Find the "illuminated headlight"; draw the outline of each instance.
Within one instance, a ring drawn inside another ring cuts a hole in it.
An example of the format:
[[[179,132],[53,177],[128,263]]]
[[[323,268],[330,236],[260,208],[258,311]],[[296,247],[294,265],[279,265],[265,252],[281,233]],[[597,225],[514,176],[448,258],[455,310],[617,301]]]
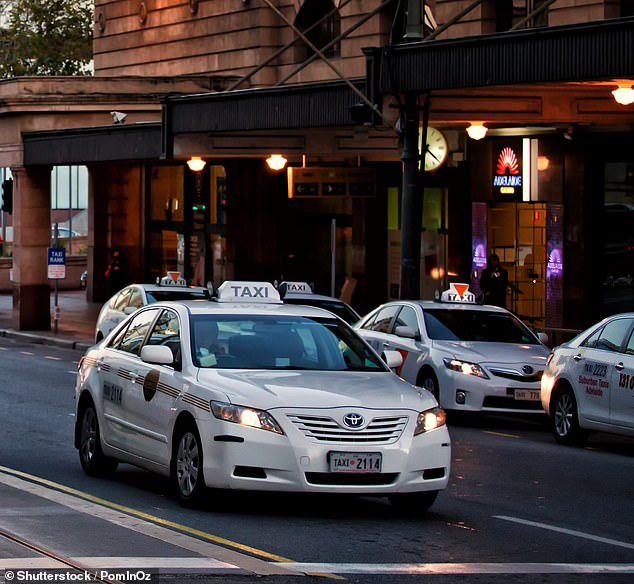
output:
[[[445,365],[448,369],[468,375],[471,375],[485,379],[489,379],[489,377],[479,364],[478,364],[455,359],[444,358],[443,361]]]
[[[280,434],[284,434],[282,429],[271,415],[264,411],[221,402],[211,401],[210,403],[212,412],[215,417],[221,420],[255,428],[261,429]]]
[[[415,436],[435,429],[445,425],[446,421],[446,415],[444,409],[437,407],[419,413],[417,418],[416,427],[414,433]]]

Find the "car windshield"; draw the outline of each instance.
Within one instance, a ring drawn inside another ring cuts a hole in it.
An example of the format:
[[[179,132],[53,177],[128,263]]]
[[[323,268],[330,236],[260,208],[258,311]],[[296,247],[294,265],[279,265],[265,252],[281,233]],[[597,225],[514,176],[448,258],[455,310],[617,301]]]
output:
[[[351,325],[357,322],[360,318],[349,306],[342,302],[334,300],[330,300],[307,298],[284,298],[286,303],[307,305],[322,308],[338,316]]]
[[[148,303],[168,301],[174,301],[191,300],[208,298],[207,294],[204,290],[186,289],[171,289],[167,288],[163,290],[151,291],[146,291]]]
[[[523,323],[511,315],[504,313],[475,310],[457,310],[434,308],[424,310],[425,325],[430,339],[441,340],[533,344],[539,344],[538,339]]]
[[[350,327],[333,318],[311,318],[276,315],[191,315],[193,361],[197,366],[207,368],[248,369],[284,369],[299,370],[384,372],[388,370],[386,366]]]

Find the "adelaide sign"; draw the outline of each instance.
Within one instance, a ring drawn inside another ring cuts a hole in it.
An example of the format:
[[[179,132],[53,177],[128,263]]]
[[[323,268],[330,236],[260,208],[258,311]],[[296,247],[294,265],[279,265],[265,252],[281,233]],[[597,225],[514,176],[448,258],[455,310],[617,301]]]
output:
[[[492,185],[494,198],[498,198],[513,199],[517,196],[521,196],[523,188],[523,171],[521,142],[517,141],[517,145],[506,143],[494,151],[496,155]]]

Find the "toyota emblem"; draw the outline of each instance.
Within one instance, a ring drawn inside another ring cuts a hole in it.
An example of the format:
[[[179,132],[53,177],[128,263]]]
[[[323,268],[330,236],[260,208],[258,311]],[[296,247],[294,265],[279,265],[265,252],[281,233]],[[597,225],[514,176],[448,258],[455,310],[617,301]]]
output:
[[[357,429],[363,426],[365,421],[363,416],[357,413],[347,413],[343,418],[343,424],[352,429]]]
[[[522,371],[525,375],[529,375],[533,373],[534,371],[533,367],[530,366],[530,365],[526,365],[522,367]]]

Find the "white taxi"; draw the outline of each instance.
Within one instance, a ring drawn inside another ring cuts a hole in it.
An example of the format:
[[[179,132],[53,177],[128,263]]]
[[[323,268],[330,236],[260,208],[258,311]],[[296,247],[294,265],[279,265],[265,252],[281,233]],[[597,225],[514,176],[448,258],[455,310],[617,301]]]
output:
[[[549,416],[554,437],[560,444],[581,445],[591,431],[600,431],[617,434],[634,436],[634,313],[623,313],[606,318],[552,351],[547,363],[547,367],[541,382],[541,399],[543,408]]]
[[[116,293],[102,306],[96,322],[95,331],[95,342],[98,342],[104,338],[121,322],[128,316],[133,313],[139,308],[148,304],[160,301],[205,298],[209,297],[208,289],[201,287],[189,287],[180,272],[168,271],[166,275],[153,284],[145,283],[128,285]]]
[[[83,469],[92,476],[114,471],[119,460],[169,476],[177,497],[186,504],[202,497],[206,487],[240,489],[364,494],[388,496],[394,504],[405,504],[421,510],[428,508],[449,481],[451,446],[444,413],[432,395],[402,380],[388,368],[401,364],[399,353],[387,352],[387,364],[343,321],[323,309],[283,304],[272,284],[253,282],[224,282],[212,300],[155,303],[139,309],[102,342],[88,350],[79,363],[76,384],[76,411],[75,442]]]
[[[543,414],[540,401],[540,382],[549,351],[543,343],[545,338],[537,335],[509,311],[498,307],[478,304],[467,284],[452,283],[435,301],[407,300],[388,302],[375,309],[355,324],[355,330],[379,353],[386,350],[397,350],[403,355],[403,365],[395,371],[404,379],[431,392],[438,400],[441,407],[448,410]]]
[[[335,314],[351,325],[355,323],[360,319],[360,315],[348,304],[342,300],[331,296],[323,295],[314,293],[310,285],[306,282],[288,282],[284,281],[278,286],[278,290],[282,299],[285,303],[296,304],[302,304],[319,307],[327,310]]]

